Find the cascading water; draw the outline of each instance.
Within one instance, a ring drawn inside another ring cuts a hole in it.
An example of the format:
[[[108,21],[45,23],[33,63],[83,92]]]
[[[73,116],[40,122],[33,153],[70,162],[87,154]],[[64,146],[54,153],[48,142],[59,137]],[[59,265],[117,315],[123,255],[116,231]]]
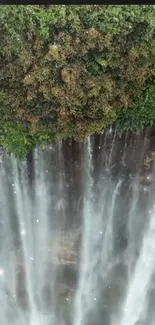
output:
[[[55,144],[43,150],[35,148],[31,161],[21,162],[4,152],[0,168],[0,310],[0,324],[5,325],[112,325],[153,325],[155,321],[154,303],[155,299],[155,208],[153,204],[153,186],[147,189],[140,184],[140,171],[148,145],[147,139],[140,138],[132,140],[126,135],[124,144],[117,137],[117,133],[112,131],[103,136],[88,138],[85,143],[65,142],[60,145]]]

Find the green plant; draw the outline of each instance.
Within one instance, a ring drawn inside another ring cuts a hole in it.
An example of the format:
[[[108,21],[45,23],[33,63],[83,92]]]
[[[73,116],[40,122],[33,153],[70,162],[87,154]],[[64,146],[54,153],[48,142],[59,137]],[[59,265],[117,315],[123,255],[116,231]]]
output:
[[[109,126],[115,123],[122,132],[126,130],[136,132],[142,130],[145,126],[154,124],[154,94],[153,96],[155,69],[155,33],[154,6],[111,6],[89,5],[63,6],[59,5],[51,6],[9,6],[0,6],[0,26],[1,32],[0,61],[0,116],[3,136],[0,140],[2,144],[21,156],[25,154],[33,146],[38,144],[44,146],[51,141],[59,139],[71,138],[82,139],[89,134],[103,132]]]
[[[139,132],[143,130],[145,126],[151,126],[155,125],[155,83],[153,83],[148,86],[142,95],[138,97],[135,103],[134,107],[120,110],[116,121],[116,124],[121,133],[127,131],[137,133],[135,132]]]

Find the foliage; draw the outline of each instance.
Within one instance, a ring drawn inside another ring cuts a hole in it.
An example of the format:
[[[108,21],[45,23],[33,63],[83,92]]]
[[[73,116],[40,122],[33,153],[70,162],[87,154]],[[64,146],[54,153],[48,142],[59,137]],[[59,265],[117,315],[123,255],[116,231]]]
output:
[[[5,124],[1,130],[0,139],[1,145],[7,148],[10,153],[12,152],[17,156],[20,158],[21,158],[25,157],[28,152],[32,147],[33,143],[32,144],[32,140],[29,136],[28,138],[28,133],[19,126],[17,127],[16,128],[14,124]]]
[[[135,132],[135,133],[139,132],[143,130],[145,126],[151,126],[155,125],[155,84],[153,83],[147,88],[146,89],[142,96],[138,97],[136,101],[134,107],[120,110],[120,112],[115,123],[117,124],[117,126],[121,132],[125,132],[126,131],[131,132]]]
[[[42,6],[37,5],[19,6],[0,6],[0,27],[1,31],[0,62],[0,131],[3,135],[3,141],[1,138],[1,144],[6,146],[21,156],[37,144],[46,145],[49,141],[70,137],[82,139],[87,135],[96,132],[101,133],[110,125],[115,122],[123,130],[139,131],[146,125],[152,125],[154,121],[154,106],[153,81],[155,73],[155,22],[154,18],[155,8],[150,5],[130,6],[88,5],[64,6],[60,5]]]

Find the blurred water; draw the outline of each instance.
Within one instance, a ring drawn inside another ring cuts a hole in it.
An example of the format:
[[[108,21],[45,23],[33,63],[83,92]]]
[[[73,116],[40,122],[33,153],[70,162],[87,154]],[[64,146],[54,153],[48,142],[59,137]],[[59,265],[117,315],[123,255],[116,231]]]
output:
[[[154,302],[155,298],[155,260],[154,256],[155,242],[155,216],[154,195],[152,186],[146,192],[140,183],[140,173],[148,143],[144,138],[125,139],[123,144],[117,137],[116,132],[108,132],[105,137],[98,136],[89,138],[83,143],[74,143],[70,142],[52,145],[45,149],[36,148],[31,156],[26,161],[22,162],[4,152],[0,166],[0,318],[1,325],[95,325],[153,325],[155,320]]]

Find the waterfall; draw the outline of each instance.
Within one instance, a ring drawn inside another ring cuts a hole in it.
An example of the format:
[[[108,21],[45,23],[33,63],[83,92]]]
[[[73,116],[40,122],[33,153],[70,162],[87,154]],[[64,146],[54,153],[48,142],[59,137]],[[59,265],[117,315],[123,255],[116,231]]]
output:
[[[123,314],[122,319],[120,325],[130,325],[135,324],[139,320],[141,316],[146,317],[144,312],[146,307],[147,300],[148,288],[151,283],[151,279],[152,275],[155,270],[155,258],[154,254],[155,248],[155,210],[153,209],[150,213],[149,223],[142,241],[141,249],[131,278],[127,290],[127,295],[125,300],[125,304],[123,310]]]
[[[117,195],[121,182],[121,180],[119,180],[114,190],[111,201],[111,205],[108,212],[109,212],[105,223],[103,216],[103,209],[98,208],[95,199],[95,193],[93,189],[93,178],[91,174],[93,170],[92,155],[92,149],[89,137],[86,146],[86,164],[87,174],[85,182],[86,186],[85,191],[84,205],[83,212],[83,239],[81,253],[81,263],[79,284],[75,301],[75,325],[81,325],[85,323],[87,316],[92,310],[94,306],[97,302],[98,290],[98,279],[101,272],[99,267],[101,259],[103,269],[108,267],[108,263],[109,263],[112,257],[113,239],[113,221],[114,211]],[[103,196],[101,193],[101,198],[104,200],[105,191]]]
[[[51,145],[45,149],[35,148],[29,160],[21,161],[4,151],[0,164],[0,317],[1,325],[104,325],[153,325],[155,317],[154,307],[155,293],[155,260],[154,256],[155,242],[155,220],[154,185],[148,186],[146,191],[140,180],[145,155],[149,148],[148,139],[141,136],[131,138],[127,135],[122,139],[118,138],[116,130],[103,135],[88,137],[83,144],[71,141]]]

